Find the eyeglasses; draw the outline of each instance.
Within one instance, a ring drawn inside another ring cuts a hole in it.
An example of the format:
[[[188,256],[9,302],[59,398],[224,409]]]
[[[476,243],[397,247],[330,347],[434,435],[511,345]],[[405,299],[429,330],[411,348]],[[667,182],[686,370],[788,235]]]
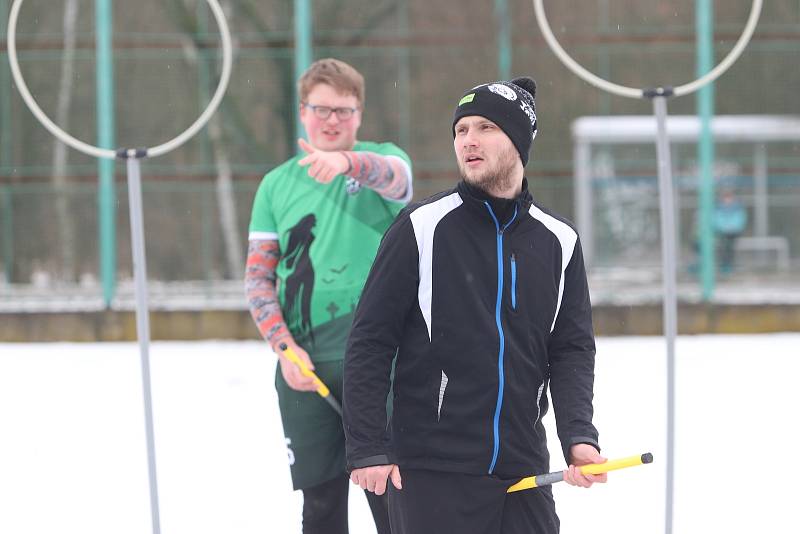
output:
[[[334,108],[326,106],[322,106],[314,105],[303,102],[302,106],[311,109],[316,117],[322,120],[326,120],[330,117],[331,113],[335,113],[339,121],[346,121],[352,118],[354,114],[358,111],[358,108],[344,107],[338,107]]]

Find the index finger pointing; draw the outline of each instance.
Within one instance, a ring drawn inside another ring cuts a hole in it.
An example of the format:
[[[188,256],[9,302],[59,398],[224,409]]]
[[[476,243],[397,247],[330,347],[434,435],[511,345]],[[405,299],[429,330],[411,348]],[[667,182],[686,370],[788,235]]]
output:
[[[313,153],[316,149],[310,144],[308,142],[301,138],[298,139],[298,144],[302,150],[309,154]]]
[[[300,166],[305,166],[310,164],[317,158],[311,154],[307,154],[307,155],[298,161],[297,164]]]

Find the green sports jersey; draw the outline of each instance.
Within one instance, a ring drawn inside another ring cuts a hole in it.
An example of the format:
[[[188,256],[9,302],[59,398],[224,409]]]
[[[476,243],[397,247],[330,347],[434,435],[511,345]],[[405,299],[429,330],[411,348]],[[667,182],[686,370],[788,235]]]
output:
[[[287,325],[298,344],[308,351],[314,361],[330,361],[343,359],[353,313],[383,234],[408,200],[392,201],[340,174],[329,184],[320,184],[307,175],[307,169],[298,165],[300,155],[271,170],[262,180],[254,200],[249,231],[249,239],[278,239],[282,257],[277,268],[279,302]],[[352,151],[366,151],[402,159],[410,167],[410,159],[400,148],[391,143],[357,142]]]

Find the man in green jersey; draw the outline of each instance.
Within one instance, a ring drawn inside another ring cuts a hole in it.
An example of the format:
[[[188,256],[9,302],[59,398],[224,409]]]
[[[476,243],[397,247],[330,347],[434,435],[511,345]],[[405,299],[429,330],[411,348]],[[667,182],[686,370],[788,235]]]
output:
[[[312,64],[299,80],[300,118],[309,139],[297,141],[303,153],[272,170],[263,178],[254,199],[249,234],[249,245],[245,283],[251,314],[262,335],[280,357],[276,384],[294,488],[304,491],[303,534],[347,534],[348,477],[345,470],[344,436],[340,417],[316,392],[312,379],[307,377],[278,349],[284,342],[329,386],[334,397],[341,398],[342,365],[353,312],[384,232],[412,195],[412,175],[409,157],[394,144],[358,141],[356,137],[361,121],[364,99],[364,79],[352,66],[334,59],[322,59]],[[366,493],[379,534],[390,533],[384,497]]]

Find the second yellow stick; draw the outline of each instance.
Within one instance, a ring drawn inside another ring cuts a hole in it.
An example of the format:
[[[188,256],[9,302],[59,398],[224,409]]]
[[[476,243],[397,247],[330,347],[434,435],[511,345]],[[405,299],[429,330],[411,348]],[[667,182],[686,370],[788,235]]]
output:
[[[646,453],[640,455],[611,460],[604,463],[584,465],[579,468],[582,474],[600,474],[615,470],[639,465],[652,463],[654,456],[650,453]],[[530,489],[563,481],[564,477],[564,470],[545,474],[527,477],[510,487],[507,491],[509,493],[526,489]]]
[[[341,406],[335,398],[330,394],[330,390],[314,372],[308,368],[304,361],[300,358],[294,350],[285,343],[281,343],[279,347],[283,354],[292,362],[297,365],[303,375],[312,378],[316,386],[316,391],[323,399],[327,401],[336,412],[341,416],[342,412]]]

